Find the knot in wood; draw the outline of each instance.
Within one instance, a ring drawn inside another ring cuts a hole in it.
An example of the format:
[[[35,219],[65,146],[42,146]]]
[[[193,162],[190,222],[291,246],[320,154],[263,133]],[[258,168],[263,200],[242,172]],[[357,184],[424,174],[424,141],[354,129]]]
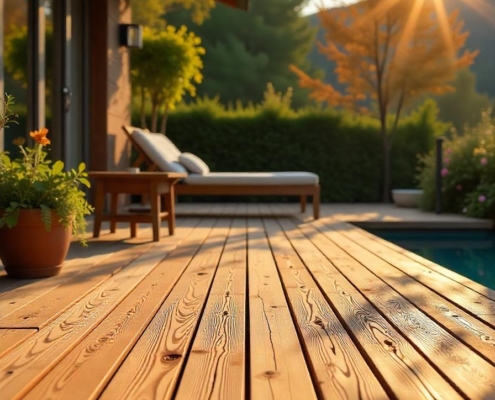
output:
[[[174,361],[181,358],[182,356],[178,354],[168,354],[170,355],[165,355],[161,357],[162,362],[169,362]]]
[[[272,379],[280,375],[278,372],[269,370],[263,373],[263,377],[264,376],[267,378]]]
[[[200,272],[196,275],[201,276],[208,274],[205,272]]]

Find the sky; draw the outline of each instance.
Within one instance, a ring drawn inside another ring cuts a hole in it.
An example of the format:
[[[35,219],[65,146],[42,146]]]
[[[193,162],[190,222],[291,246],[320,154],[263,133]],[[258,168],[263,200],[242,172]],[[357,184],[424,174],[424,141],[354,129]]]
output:
[[[302,12],[303,15],[306,15],[311,14],[317,12],[318,8],[317,9],[318,4],[322,3],[324,7],[334,7],[354,2],[356,1],[348,0],[310,0],[308,6],[306,6]]]

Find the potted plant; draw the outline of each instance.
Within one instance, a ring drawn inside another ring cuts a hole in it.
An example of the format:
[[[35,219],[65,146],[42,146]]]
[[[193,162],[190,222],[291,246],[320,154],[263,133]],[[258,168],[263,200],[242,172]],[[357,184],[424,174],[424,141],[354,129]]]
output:
[[[65,171],[63,162],[57,161],[53,163],[49,161],[46,146],[50,144],[47,128],[29,133],[35,144],[32,148],[24,146],[25,139],[19,138],[13,141],[20,148],[21,157],[12,161],[7,152],[0,153],[0,258],[9,276],[20,278],[37,278],[58,275],[68,251],[73,233],[85,244],[86,221],[85,216],[90,214],[92,209],[86,200],[84,191],[80,190],[80,185],[90,186],[83,162],[77,170]],[[13,103],[11,95],[2,100],[4,109],[0,109],[0,130],[14,118],[10,108]]]

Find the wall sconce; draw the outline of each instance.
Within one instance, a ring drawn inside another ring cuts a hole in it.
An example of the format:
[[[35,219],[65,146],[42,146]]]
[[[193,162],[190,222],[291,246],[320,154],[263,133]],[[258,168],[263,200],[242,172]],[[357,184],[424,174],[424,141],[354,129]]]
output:
[[[142,26],[135,24],[119,24],[119,45],[129,48],[142,49],[143,45]]]

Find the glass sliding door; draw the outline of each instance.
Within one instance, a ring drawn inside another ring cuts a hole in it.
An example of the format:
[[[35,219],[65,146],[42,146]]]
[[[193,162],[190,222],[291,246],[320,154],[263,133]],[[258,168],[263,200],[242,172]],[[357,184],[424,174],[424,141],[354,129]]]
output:
[[[53,137],[57,145],[53,148],[54,156],[64,160],[68,168],[73,168],[81,162],[87,160],[86,132],[87,128],[86,80],[87,70],[86,60],[85,19],[85,2],[77,0],[50,0],[53,18],[54,62],[53,89]]]
[[[63,159],[69,169],[88,159],[87,152],[87,94],[86,89],[87,63],[85,14],[87,5],[85,1],[75,0],[0,0],[0,94],[6,92],[15,96],[16,102],[14,110],[19,116],[17,125],[13,124],[0,135],[0,152],[4,149],[16,156],[18,150],[11,142],[18,137],[29,139],[28,132],[46,126],[50,132],[52,159]]]

